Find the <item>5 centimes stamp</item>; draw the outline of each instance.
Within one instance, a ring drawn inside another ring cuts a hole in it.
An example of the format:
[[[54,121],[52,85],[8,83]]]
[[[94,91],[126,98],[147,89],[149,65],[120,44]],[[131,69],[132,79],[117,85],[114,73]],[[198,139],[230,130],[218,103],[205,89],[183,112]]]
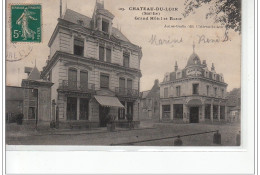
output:
[[[38,5],[11,5],[11,41],[14,42],[41,42],[41,5],[37,4]]]

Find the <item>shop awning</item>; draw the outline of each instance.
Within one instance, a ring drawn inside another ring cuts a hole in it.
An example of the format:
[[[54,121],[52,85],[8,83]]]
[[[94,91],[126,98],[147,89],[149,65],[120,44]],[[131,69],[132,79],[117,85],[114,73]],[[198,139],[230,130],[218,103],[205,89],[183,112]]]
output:
[[[94,97],[101,106],[111,107],[115,107],[124,108],[124,107],[118,99],[117,97],[105,96],[99,96],[95,95]]]

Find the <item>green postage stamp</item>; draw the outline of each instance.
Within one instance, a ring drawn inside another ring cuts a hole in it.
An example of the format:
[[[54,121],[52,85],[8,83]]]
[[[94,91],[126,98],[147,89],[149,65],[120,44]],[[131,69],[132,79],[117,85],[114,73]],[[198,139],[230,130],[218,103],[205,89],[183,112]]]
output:
[[[11,5],[11,41],[14,42],[41,42],[42,37],[41,36],[41,5],[36,4],[38,5]]]

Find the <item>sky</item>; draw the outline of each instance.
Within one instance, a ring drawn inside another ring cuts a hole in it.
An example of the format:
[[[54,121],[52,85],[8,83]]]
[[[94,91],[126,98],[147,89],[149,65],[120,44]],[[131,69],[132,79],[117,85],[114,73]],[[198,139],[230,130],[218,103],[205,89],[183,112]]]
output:
[[[132,43],[142,47],[142,51],[143,55],[140,68],[142,73],[140,87],[142,91],[151,89],[155,79],[163,80],[165,73],[174,71],[175,61],[182,70],[186,66],[188,59],[193,52],[193,42],[195,46],[195,52],[200,57],[201,61],[206,60],[209,70],[213,62],[217,73],[222,73],[224,77],[224,81],[228,84],[227,90],[229,91],[235,88],[239,88],[241,80],[240,72],[241,52],[241,36],[232,30],[228,31],[228,41],[224,42],[216,42],[204,43],[203,39],[213,39],[224,38],[225,28],[201,28],[198,26],[205,26],[224,27],[219,24],[214,23],[213,19],[206,19],[205,17],[210,5],[206,5],[196,10],[195,13],[183,18],[182,13],[185,7],[182,0],[166,0],[162,1],[154,0],[104,0],[105,8],[114,14],[113,26],[118,27],[121,31]],[[14,4],[19,3],[19,0],[7,0],[6,29],[6,59],[12,60],[14,53],[24,52],[29,53],[26,57],[19,61],[12,62],[6,61],[6,85],[20,86],[22,79],[27,77],[23,70],[25,66],[31,67],[36,64],[40,72],[45,65],[50,51],[48,44],[49,40],[57,24],[57,19],[59,16],[59,0],[24,0],[23,2],[28,4],[33,3],[42,5],[42,43],[16,43],[14,44],[10,42],[10,4]],[[76,11],[84,15],[91,17],[93,12],[96,0],[63,0],[63,14],[66,8]],[[158,17],[167,17],[168,20],[137,20],[134,17],[148,17],[142,12],[148,12],[150,11],[133,10],[129,10],[138,7],[161,7],[170,9],[177,8],[177,11],[159,11]],[[157,43],[161,40],[175,40],[180,43],[162,44]],[[164,26],[186,26],[186,28],[166,27]],[[169,20],[171,18],[181,18],[181,20]],[[189,28],[192,24],[195,28]],[[152,37],[155,41],[151,42]]]

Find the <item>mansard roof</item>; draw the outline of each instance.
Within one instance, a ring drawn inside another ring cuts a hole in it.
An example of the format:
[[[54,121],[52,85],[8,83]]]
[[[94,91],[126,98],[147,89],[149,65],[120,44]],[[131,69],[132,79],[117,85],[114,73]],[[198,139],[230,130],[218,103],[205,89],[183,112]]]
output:
[[[77,12],[70,9],[66,9],[65,14],[63,18],[65,20],[73,23],[78,24],[79,19],[80,20],[82,21],[82,25],[87,28],[91,28],[91,18]]]
[[[91,25],[92,18],[89,17],[81,14],[77,12],[70,9],[67,9],[63,18],[63,19],[72,23],[79,24],[79,21],[82,21],[82,23],[81,25],[87,28],[92,29],[93,29],[92,24]],[[126,37],[121,31],[114,27],[112,27],[112,36],[114,36],[116,38],[126,42],[130,42]]]

